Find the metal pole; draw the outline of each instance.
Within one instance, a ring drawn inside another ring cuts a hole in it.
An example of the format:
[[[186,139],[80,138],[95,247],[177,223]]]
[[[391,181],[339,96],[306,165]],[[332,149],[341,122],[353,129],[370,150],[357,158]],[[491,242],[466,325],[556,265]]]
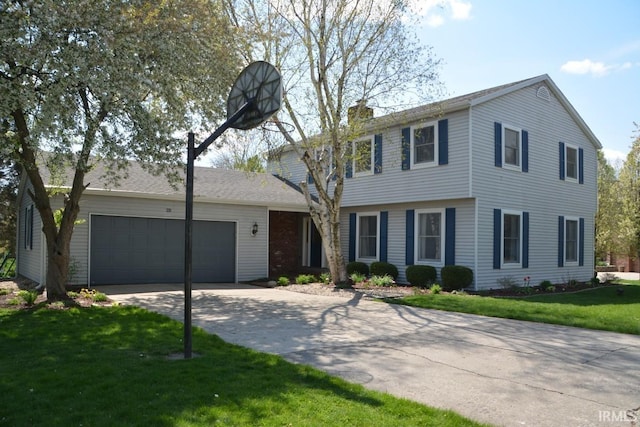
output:
[[[186,174],[186,196],[185,219],[185,268],[184,297],[185,301],[184,316],[184,358],[189,360],[192,356],[192,320],[191,311],[192,305],[191,301],[192,291],[192,233],[194,178],[195,144],[195,137],[193,132],[189,132],[188,137],[187,169]]]

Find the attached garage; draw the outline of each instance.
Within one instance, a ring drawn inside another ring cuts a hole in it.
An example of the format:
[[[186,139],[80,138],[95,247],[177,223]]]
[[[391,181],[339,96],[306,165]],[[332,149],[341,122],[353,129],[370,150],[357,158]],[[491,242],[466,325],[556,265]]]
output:
[[[90,285],[113,284],[174,283],[181,283],[184,279],[184,220],[100,215],[91,215],[90,223]],[[193,282],[208,283],[236,282],[236,223],[217,221],[193,221],[193,267],[192,278]]]

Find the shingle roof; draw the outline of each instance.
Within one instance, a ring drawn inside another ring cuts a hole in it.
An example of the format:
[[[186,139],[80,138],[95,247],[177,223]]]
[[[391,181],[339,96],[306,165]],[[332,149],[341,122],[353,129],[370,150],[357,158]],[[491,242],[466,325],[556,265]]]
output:
[[[219,203],[260,206],[306,210],[307,206],[304,196],[299,188],[270,174],[218,169],[207,167],[195,167],[194,172],[194,200]],[[135,197],[174,199],[185,199],[185,190],[184,179],[174,188],[164,175],[154,175],[147,171],[137,162],[132,162],[116,186],[105,178],[106,168],[99,161],[94,168],[85,176],[86,194],[105,194]],[[40,167],[45,182],[52,184],[46,167]],[[72,170],[62,182],[72,183]],[[184,178],[184,172],[180,170],[180,175]]]

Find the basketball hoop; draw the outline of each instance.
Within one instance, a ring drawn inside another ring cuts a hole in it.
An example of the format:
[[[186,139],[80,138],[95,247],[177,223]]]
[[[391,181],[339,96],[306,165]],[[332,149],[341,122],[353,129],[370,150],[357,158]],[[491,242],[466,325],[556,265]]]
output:
[[[280,123],[284,129],[285,132],[289,133],[293,133],[295,130],[295,126],[290,123],[281,121],[277,122],[273,120],[267,120],[260,125],[260,129],[264,131],[279,133],[280,129],[277,123]]]

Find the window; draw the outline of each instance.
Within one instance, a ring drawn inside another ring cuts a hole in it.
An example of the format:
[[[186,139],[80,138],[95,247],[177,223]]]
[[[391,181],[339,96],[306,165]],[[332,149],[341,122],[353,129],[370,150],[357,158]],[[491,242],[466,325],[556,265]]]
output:
[[[25,209],[25,220],[24,222],[25,226],[24,239],[25,237],[24,244],[24,249],[33,249],[33,204]]]
[[[356,175],[363,174],[368,174],[372,173],[373,157],[374,150],[373,149],[373,138],[367,138],[367,139],[356,141],[353,145],[354,150],[353,155],[354,171]]]
[[[442,251],[444,247],[443,214],[440,209],[435,211],[416,211],[416,246],[417,262],[442,263]]]
[[[565,265],[570,264],[578,264],[579,244],[579,218],[565,218],[565,240],[564,257]]]
[[[504,167],[513,168],[520,170],[521,166],[521,131],[517,129],[506,126],[503,126],[503,138],[504,142],[503,146],[504,151],[503,155],[504,161]]]
[[[520,265],[521,261],[521,254],[522,232],[521,225],[522,227],[521,215],[520,213],[508,212],[503,212],[502,223],[502,264],[506,266],[511,265]]]
[[[572,146],[566,145],[566,156],[565,154],[566,162],[566,179],[571,180],[578,181],[578,152],[577,148]]]
[[[360,259],[377,259],[378,255],[378,237],[379,233],[378,226],[378,214],[358,214],[357,230],[358,242],[358,250],[357,257]]]
[[[411,150],[412,154],[411,158],[413,166],[428,165],[433,165],[437,164],[438,156],[438,139],[436,123],[430,123],[411,127]]]

